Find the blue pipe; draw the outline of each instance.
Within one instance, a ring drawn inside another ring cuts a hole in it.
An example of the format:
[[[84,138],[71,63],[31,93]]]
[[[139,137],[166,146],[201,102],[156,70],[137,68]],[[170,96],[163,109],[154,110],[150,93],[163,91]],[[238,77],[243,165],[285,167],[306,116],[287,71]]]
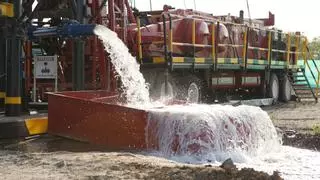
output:
[[[67,25],[63,26],[62,30],[57,32],[59,33],[57,34],[61,34],[63,36],[68,37],[72,36],[71,37],[85,36],[89,36],[94,34],[94,28],[97,26],[93,24],[69,24],[71,25]]]
[[[89,36],[94,34],[94,32],[93,32],[96,25],[92,24],[82,24],[71,22],[72,23],[67,22],[69,23],[63,23],[63,24],[59,26],[49,27],[39,27],[41,28],[34,27],[30,27],[29,30],[29,38],[32,39],[36,38],[37,37],[46,37],[51,36],[67,38],[72,38],[82,36]]]

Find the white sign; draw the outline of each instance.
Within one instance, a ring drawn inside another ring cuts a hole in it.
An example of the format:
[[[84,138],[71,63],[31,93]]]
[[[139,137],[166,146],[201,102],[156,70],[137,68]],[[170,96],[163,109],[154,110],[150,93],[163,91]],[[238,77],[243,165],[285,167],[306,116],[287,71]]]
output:
[[[35,56],[34,58],[35,78],[40,79],[56,79],[57,77],[57,56]]]

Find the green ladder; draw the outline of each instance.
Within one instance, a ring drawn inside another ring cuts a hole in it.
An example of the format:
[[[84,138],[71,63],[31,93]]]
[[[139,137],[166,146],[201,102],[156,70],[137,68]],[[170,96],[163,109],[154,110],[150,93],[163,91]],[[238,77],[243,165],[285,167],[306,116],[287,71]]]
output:
[[[291,85],[299,101],[305,100],[306,101],[314,100],[317,102],[318,102],[318,98],[315,93],[313,88],[311,86],[306,76],[305,69],[299,69],[295,72],[290,73],[288,78],[289,78]],[[312,72],[311,74],[314,76]]]

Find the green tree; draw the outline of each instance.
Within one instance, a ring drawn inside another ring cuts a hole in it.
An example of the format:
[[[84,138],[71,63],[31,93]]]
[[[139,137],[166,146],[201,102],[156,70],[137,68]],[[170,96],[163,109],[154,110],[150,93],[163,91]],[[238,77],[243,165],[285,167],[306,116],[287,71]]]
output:
[[[315,39],[314,37],[310,43],[309,41],[308,47],[309,45],[310,52],[314,53],[313,54],[313,58],[319,60],[320,58],[320,37],[315,37]]]

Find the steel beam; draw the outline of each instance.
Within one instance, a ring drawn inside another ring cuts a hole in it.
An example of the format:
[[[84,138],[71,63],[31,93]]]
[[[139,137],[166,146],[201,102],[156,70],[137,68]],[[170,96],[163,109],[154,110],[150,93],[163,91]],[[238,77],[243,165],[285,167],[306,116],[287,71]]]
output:
[[[80,90],[84,90],[84,86],[85,78],[84,73],[85,75],[84,68],[84,46],[85,42],[82,40],[78,39],[74,41],[73,46],[73,56],[72,68],[73,74],[72,72],[73,86],[73,90],[77,91]]]
[[[72,66],[72,70],[73,90],[82,90],[84,89],[85,79],[84,64],[85,59],[84,54],[84,49],[85,42],[81,39],[76,39],[73,44],[73,53]],[[78,0],[77,3],[77,13],[76,18],[77,16],[77,21],[82,24],[83,22],[84,24],[84,14],[85,0]]]
[[[21,0],[13,0],[14,8],[14,17],[9,19],[11,20],[6,22],[12,24],[5,24],[2,26],[7,26],[9,30],[5,36],[6,40],[6,87],[5,108],[5,112],[6,116],[20,116],[21,112],[22,99],[21,96],[21,79],[22,75],[21,66],[22,65],[21,61],[21,40],[22,42],[20,27],[17,21],[14,20],[18,19],[21,15]]]
[[[16,31],[12,36],[7,38],[6,48],[7,60],[7,80],[6,85],[7,85],[6,89],[5,106],[5,114],[8,116],[19,116],[21,113],[21,106],[22,102],[21,97],[21,75],[22,77],[21,68],[21,64],[20,60],[21,56],[21,41],[17,36]]]
[[[2,37],[0,39],[0,109],[3,109],[4,107],[5,94],[6,80],[6,54],[5,39]],[[0,35],[3,36],[2,34]]]

